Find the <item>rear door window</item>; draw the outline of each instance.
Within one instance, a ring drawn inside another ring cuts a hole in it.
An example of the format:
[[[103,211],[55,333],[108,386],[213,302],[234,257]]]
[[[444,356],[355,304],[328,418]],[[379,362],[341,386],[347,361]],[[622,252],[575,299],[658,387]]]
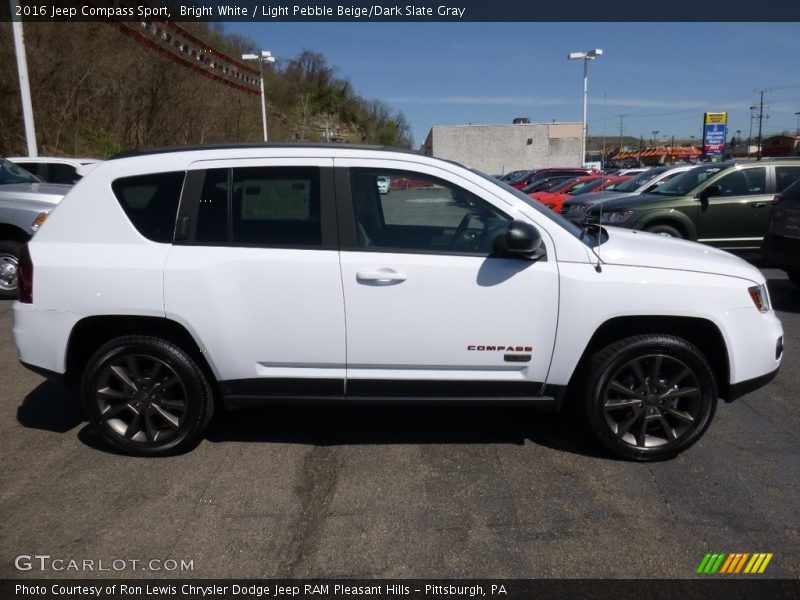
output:
[[[124,211],[138,232],[148,239],[158,242],[172,242],[174,233],[177,209],[185,175],[185,172],[169,172],[120,178],[112,183],[112,190]]]
[[[781,193],[793,183],[796,181],[800,180],[800,165],[795,166],[777,166],[775,170],[776,172],[776,193]]]

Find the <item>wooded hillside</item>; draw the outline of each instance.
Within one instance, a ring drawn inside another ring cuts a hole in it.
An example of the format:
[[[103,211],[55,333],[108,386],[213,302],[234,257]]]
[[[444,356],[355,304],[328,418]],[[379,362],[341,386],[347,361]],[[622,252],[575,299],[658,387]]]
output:
[[[229,142],[257,142],[262,139],[260,98],[206,78],[142,46],[107,23],[25,23],[25,37],[39,153],[43,155],[94,156],[103,158],[126,148]],[[268,102],[270,141],[336,141],[411,146],[411,133],[404,116],[379,101],[361,98],[346,79],[339,77],[323,56],[307,51],[290,60],[281,59],[267,70],[265,81]],[[7,22],[0,25],[0,155],[25,154],[25,140],[11,26]],[[192,33],[232,56],[258,50],[251,41],[206,24],[187,24]]]

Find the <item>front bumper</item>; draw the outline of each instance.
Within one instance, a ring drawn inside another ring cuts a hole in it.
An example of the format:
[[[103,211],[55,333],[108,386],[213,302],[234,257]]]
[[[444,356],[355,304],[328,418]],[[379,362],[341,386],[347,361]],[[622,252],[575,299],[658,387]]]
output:
[[[727,312],[722,323],[722,330],[728,347],[730,367],[730,374],[727,391],[723,396],[728,402],[764,385],[774,378],[782,362],[784,332],[779,319],[773,310],[763,314],[753,308],[742,308]]]
[[[779,369],[776,369],[772,372],[755,378],[730,385],[727,396],[726,401],[731,402],[768,384],[777,376]]]

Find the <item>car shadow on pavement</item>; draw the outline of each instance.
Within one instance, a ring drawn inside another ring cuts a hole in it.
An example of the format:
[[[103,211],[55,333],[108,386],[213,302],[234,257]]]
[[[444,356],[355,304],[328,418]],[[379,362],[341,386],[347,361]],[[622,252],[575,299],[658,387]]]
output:
[[[326,446],[384,444],[505,444],[522,445],[527,440],[545,447],[592,457],[608,457],[589,440],[578,422],[567,413],[549,413],[522,407],[462,406],[343,406],[278,406],[243,409],[229,412],[213,423],[205,438],[212,442],[278,442]]]
[[[245,442],[250,443],[282,443],[324,446],[386,444],[501,444],[522,445],[528,440],[538,445],[561,451],[593,457],[610,458],[588,439],[580,423],[569,412],[557,413],[538,411],[524,407],[490,406],[423,406],[275,405],[227,411],[213,418],[204,438],[213,443]],[[121,454],[106,442],[86,421],[77,390],[46,380],[27,395],[17,412],[18,422],[24,427],[64,434],[85,423],[76,436],[82,443],[96,450],[114,454]]]
[[[785,312],[800,313],[800,287],[796,286],[787,279],[772,278],[767,281],[771,301],[772,305],[775,310]]]
[[[17,412],[17,421],[26,428],[38,429],[60,433],[64,433],[74,428],[85,420],[77,391],[55,382],[45,381],[38,386],[27,395]]]

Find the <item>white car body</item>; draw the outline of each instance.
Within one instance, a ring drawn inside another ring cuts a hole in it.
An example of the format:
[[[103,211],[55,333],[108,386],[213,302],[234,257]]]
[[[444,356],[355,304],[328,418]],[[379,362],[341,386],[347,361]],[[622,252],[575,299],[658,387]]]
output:
[[[33,266],[32,303],[14,303],[14,336],[23,363],[40,371],[68,376],[74,328],[87,319],[109,316],[154,317],[170,321],[187,332],[200,349],[223,395],[234,401],[305,382],[297,397],[321,396],[406,399],[435,396],[525,400],[556,408],[594,335],[617,319],[690,319],[719,331],[722,380],[719,393],[728,400],[778,370],[781,356],[775,352],[783,331],[773,310],[758,311],[747,288],[766,285],[757,268],[729,254],[698,244],[609,227],[607,241],[592,249],[545,211],[465,167],[417,154],[360,148],[280,146],[180,151],[108,160],[79,182],[53,212],[28,246]],[[362,168],[411,172],[448,182],[476,196],[514,220],[531,224],[540,231],[547,259],[535,261],[448,253],[366,251],[344,246],[316,249],[208,246],[150,241],[137,231],[113,195],[111,184],[120,178],[156,172],[284,165],[340,170]],[[529,356],[526,362],[510,362],[494,345]]]

